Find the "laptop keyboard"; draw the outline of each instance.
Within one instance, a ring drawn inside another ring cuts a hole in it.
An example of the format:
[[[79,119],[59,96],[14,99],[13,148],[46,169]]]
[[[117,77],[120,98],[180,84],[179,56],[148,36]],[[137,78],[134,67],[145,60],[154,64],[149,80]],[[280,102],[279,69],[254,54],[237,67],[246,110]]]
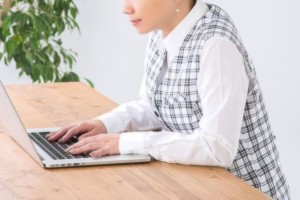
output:
[[[48,141],[46,137],[47,134],[49,134],[49,132],[31,132],[33,133],[29,133],[30,138],[42,149],[51,157],[56,160],[65,159],[85,158],[90,157],[87,153],[83,154],[72,155],[64,150],[67,149],[67,148],[78,141],[76,137],[71,138],[70,140],[65,143],[51,142]]]

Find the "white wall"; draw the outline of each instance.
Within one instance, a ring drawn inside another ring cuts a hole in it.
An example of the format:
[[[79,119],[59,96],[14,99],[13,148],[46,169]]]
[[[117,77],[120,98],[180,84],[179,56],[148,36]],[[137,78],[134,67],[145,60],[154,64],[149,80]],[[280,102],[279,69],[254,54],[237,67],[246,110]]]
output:
[[[249,1],[243,0],[209,0],[226,9],[232,16],[242,36],[244,42],[255,64],[263,91],[273,130],[277,137],[277,143],[280,151],[281,161],[291,187],[293,199],[300,199],[300,174],[298,170],[300,163],[299,155],[300,149],[298,144],[300,139],[299,133],[300,127],[299,115],[300,111],[300,65],[298,60],[300,49],[300,14],[299,10],[300,2],[296,0],[266,0],[262,1],[254,0]],[[77,0],[80,11],[79,20],[82,35],[75,33],[65,35],[65,43],[79,53],[76,71],[94,82],[97,89],[115,101],[121,103],[137,98],[143,69],[143,59],[147,37],[138,35],[128,22],[127,17],[122,14],[122,1],[102,0]],[[0,66],[0,78],[5,83],[29,82],[26,78],[18,79],[13,67],[8,68]]]

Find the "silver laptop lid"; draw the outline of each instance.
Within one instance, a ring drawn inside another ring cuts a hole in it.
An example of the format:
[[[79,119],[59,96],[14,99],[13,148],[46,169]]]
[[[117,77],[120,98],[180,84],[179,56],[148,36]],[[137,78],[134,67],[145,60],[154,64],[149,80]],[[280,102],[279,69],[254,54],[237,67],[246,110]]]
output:
[[[0,120],[1,124],[5,127],[8,132],[9,135],[22,147],[36,162],[42,166],[44,166],[39,157],[26,130],[17,113],[15,108],[12,103],[0,79]]]

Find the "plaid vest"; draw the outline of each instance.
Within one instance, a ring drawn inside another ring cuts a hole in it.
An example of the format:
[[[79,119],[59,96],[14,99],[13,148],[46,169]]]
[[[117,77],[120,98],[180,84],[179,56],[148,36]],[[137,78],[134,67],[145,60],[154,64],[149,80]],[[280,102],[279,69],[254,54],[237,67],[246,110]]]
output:
[[[145,69],[146,77],[146,89],[147,97],[155,114],[162,123],[163,128],[167,130],[189,134],[193,134],[194,130],[199,129],[199,122],[202,116],[202,109],[201,100],[197,90],[197,80],[200,69],[199,65],[201,56],[201,52],[206,41],[213,37],[220,37],[225,38],[233,42],[242,54],[247,73],[250,80],[249,91],[245,107],[237,155],[232,164],[227,170],[236,176],[275,199],[289,199],[289,188],[281,168],[278,151],[274,142],[275,138],[270,127],[268,115],[265,107],[261,90],[258,82],[253,64],[241,41],[240,37],[231,19],[225,11],[214,5],[208,5],[210,10],[200,19],[199,19],[185,39],[177,55],[168,66],[162,79],[160,78],[163,67],[166,54],[159,46],[160,34],[155,30],[151,36],[146,57]]]

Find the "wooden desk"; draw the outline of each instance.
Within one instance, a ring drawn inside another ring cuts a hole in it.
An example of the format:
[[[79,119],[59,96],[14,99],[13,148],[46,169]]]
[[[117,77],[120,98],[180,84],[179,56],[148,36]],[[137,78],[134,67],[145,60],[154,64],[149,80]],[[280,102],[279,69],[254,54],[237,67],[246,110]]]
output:
[[[151,200],[166,199],[206,199],[210,200],[225,199],[240,199],[244,200],[251,199],[255,200],[268,199],[264,194],[246,184],[223,169],[214,167],[187,166],[176,164],[169,164],[157,161],[143,164],[130,164],[88,167],[56,169],[43,169],[9,137],[4,133],[4,129],[0,127],[0,199],[8,200],[13,199],[49,199],[53,200],[64,199],[125,199]],[[24,123],[27,128],[62,126],[78,120],[83,120],[97,116],[114,108],[117,104],[81,83],[56,83],[54,84],[24,85],[15,85],[6,87]]]

